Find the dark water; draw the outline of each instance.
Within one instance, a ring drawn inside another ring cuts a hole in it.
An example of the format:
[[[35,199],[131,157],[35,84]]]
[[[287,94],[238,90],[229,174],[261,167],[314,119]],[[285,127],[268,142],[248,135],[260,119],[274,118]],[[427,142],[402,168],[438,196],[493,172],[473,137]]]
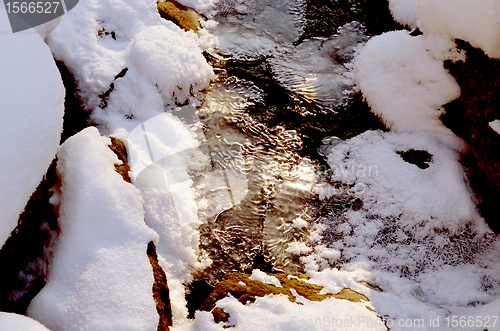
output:
[[[276,0],[255,2],[221,1],[215,18],[220,24],[211,32],[219,38],[219,46],[206,52],[206,57],[218,74],[218,78],[204,93],[204,106],[197,111],[203,125],[204,137],[210,147],[212,168],[225,173],[220,192],[216,189],[208,189],[205,182],[196,183],[200,197],[207,200],[207,208],[199,215],[204,222],[200,229],[201,246],[215,262],[198,277],[214,285],[227,273],[232,271],[247,272],[256,267],[270,271],[294,272],[303,270],[299,258],[286,250],[291,242],[309,244],[309,235],[321,209],[321,205],[315,187],[326,178],[324,159],[318,152],[324,138],[330,136],[347,139],[369,129],[383,129],[382,125],[370,112],[355,90],[349,78],[356,49],[368,40],[365,27],[357,21],[338,26],[333,35],[304,38],[309,25],[307,10],[312,8],[310,3],[303,1]],[[230,206],[221,207],[224,191],[229,191]]]

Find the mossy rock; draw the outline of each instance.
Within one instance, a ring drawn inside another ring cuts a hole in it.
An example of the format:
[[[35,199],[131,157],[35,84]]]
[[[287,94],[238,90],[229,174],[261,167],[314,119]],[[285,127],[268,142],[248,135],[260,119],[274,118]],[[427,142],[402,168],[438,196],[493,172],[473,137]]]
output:
[[[201,29],[201,25],[200,20],[204,18],[191,8],[185,6],[175,1],[171,0],[168,0],[164,2],[157,2],[157,8],[159,13],[161,17],[167,20],[171,21],[186,31],[192,30],[196,33]]]
[[[311,278],[307,275],[298,273],[288,274],[284,273],[270,274],[278,279],[283,287],[276,287],[276,286],[249,279],[250,275],[241,273],[229,273],[218,284],[210,295],[206,299],[200,310],[211,311],[215,308],[216,302],[224,298],[230,294],[244,304],[254,302],[256,297],[263,297],[270,294],[286,294],[291,302],[296,302],[296,297],[292,294],[291,289],[295,290],[297,294],[311,301],[322,301],[329,298],[334,298],[352,301],[353,302],[369,301],[367,297],[350,289],[345,288],[336,294],[326,293],[328,294],[320,294],[323,287],[303,281]],[[247,284],[242,286],[240,282]]]

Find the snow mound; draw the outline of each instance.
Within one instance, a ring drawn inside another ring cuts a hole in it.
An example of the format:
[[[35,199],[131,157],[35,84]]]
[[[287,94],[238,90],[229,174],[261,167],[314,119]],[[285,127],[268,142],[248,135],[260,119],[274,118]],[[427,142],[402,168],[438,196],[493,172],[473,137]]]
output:
[[[500,7],[500,3],[496,0],[470,1],[472,0],[419,0],[417,6],[418,19],[420,19],[419,28],[426,34],[433,34],[440,35],[449,39],[453,39],[458,38],[469,42],[473,46],[480,48],[489,56],[495,58],[500,58],[500,27],[499,23]]]
[[[266,273],[261,271],[258,269],[254,269],[252,272],[251,276],[248,278],[251,280],[258,281],[267,284],[273,285],[277,287],[282,287],[281,283],[280,282],[277,277],[267,275]]]
[[[442,106],[460,96],[460,88],[454,79],[444,67],[442,62],[433,58],[425,48],[423,36],[413,37],[409,35],[407,31],[393,31],[374,37],[369,41],[355,60],[354,79],[374,113],[383,119],[386,125],[393,131],[426,132],[438,135],[451,146],[460,150],[465,148],[464,143],[445,127],[439,118],[444,110]]]
[[[146,2],[138,0],[91,0],[80,3],[72,10],[63,16],[57,28],[48,35],[47,41],[56,58],[63,61],[78,81],[79,92],[85,102],[87,109],[93,112],[93,120],[97,122],[102,133],[109,134],[119,127],[129,129],[175,105],[190,102],[199,102],[194,96],[209,83],[214,71],[206,62],[199,45],[203,43],[193,31],[186,32],[171,22],[162,19],[158,13],[155,2]]]
[[[192,8],[199,13],[209,17],[211,17],[214,13],[216,3],[220,0],[179,0],[178,2],[185,6]]]
[[[19,217],[31,195],[41,181],[56,153],[59,143],[62,127],[64,108],[64,89],[60,75],[49,49],[40,36],[32,30],[11,34],[5,7],[1,6],[0,14],[0,115],[2,119],[0,123],[0,140],[4,142],[0,154],[0,212],[2,218],[0,225],[0,247],[3,245],[16,225]]]
[[[416,28],[418,19],[417,16],[417,0],[389,0],[389,8],[393,17],[398,23],[409,26],[411,28]]]
[[[0,312],[0,330],[5,331],[16,331],[20,330],[37,331],[50,331],[38,322],[32,319],[22,315],[11,313],[4,312]]]
[[[359,330],[387,330],[381,319],[372,311],[368,310],[363,303],[354,303],[347,300],[333,299],[327,299],[320,302],[310,301],[304,298],[300,298],[301,305],[290,302],[286,295],[270,295],[263,297],[257,297],[254,304],[244,305],[231,295],[217,302],[217,307],[223,308],[230,316],[227,325],[235,326],[235,330],[281,330],[285,331],[300,330],[316,331],[323,330],[344,330],[348,329]],[[192,330],[226,330],[222,324],[216,324],[210,312],[197,311]]]
[[[480,218],[476,208],[474,199],[466,181],[464,170],[459,162],[460,154],[434,137],[425,133],[405,133],[368,131],[337,146],[328,157],[328,162],[332,170],[332,180],[356,185],[351,189],[355,195],[363,200],[365,209],[376,215],[383,217],[402,215],[417,222],[426,221],[431,222],[433,226],[441,228],[445,227],[453,232],[461,223]],[[412,150],[424,150],[431,154],[432,158],[426,170],[405,161],[397,152]]]
[[[159,318],[153,298],[152,287],[154,282],[153,271],[146,253],[148,242],[157,239],[157,234],[144,224],[143,201],[139,190],[123,180],[113,167],[119,160],[108,147],[110,139],[100,136],[96,128],[90,127],[67,140],[59,149],[57,170],[61,177],[61,192],[59,214],[60,233],[46,285],[30,304],[27,314],[53,330],[156,330]]]

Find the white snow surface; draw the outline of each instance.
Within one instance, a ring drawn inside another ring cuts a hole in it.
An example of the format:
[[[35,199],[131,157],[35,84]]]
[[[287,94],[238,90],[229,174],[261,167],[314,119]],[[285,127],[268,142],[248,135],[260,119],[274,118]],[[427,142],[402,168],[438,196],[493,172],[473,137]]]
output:
[[[194,270],[201,270],[209,264],[210,260],[206,259],[198,250],[199,244],[199,234],[197,227],[202,224],[198,217],[198,207],[195,200],[195,194],[188,171],[204,165],[208,160],[194,150],[199,144],[195,134],[188,130],[187,126],[170,113],[163,113],[150,119],[132,130],[129,135],[124,129],[114,134],[126,142],[133,183],[140,189],[144,200],[145,220],[147,224],[158,233],[157,252],[160,258],[160,264],[167,275],[171,296],[174,324],[183,323],[187,314],[184,285],[193,279],[191,275]],[[154,169],[150,173],[147,169]]]
[[[64,89],[60,75],[49,49],[40,36],[32,29],[19,33],[12,34],[4,6],[0,6],[0,113],[2,119],[0,123],[0,139],[3,143],[0,154],[0,214],[2,219],[0,223],[0,248],[4,244],[17,224],[18,218],[30,197],[42,179],[55,155],[59,145],[64,107]]]
[[[28,331],[51,331],[48,329],[38,322],[26,316],[17,314],[4,312],[0,312],[0,330],[5,331],[19,331],[23,330]]]
[[[418,133],[368,131],[337,146],[328,157],[328,162],[333,171],[331,179],[357,185],[350,191],[363,199],[366,208],[373,214],[385,217],[393,215],[402,215],[417,222],[427,221],[436,226],[445,227],[452,231],[470,221],[480,219],[473,196],[466,181],[464,170],[459,162],[459,153],[449,147],[438,139],[425,133]],[[425,150],[433,157],[427,169],[421,169],[415,165],[406,162],[397,152],[412,150]],[[342,193],[338,189],[337,194]]]
[[[217,307],[223,308],[230,316],[227,325],[235,326],[234,330],[240,331],[263,330],[277,330],[290,331],[301,330],[305,331],[328,330],[344,330],[348,329],[359,330],[387,330],[382,321],[362,303],[355,303],[345,300],[331,298],[318,302],[300,298],[301,305],[290,302],[287,295],[269,295],[264,297],[257,297],[255,303],[246,305],[241,304],[236,298],[229,296],[217,302]],[[216,324],[211,313],[198,311],[191,330],[225,330],[222,324]],[[175,329],[176,331],[186,329]]]
[[[454,79],[444,67],[442,61],[434,59],[426,49],[424,43],[424,36],[411,37],[407,31],[391,31],[375,37],[369,41],[355,60],[354,75],[354,80],[374,113],[381,118],[391,131],[426,132],[433,135],[439,135],[442,140],[457,150],[465,150],[465,143],[444,126],[439,117],[443,112],[443,105],[459,97],[460,93],[460,88]]]
[[[389,0],[389,8],[394,19],[399,23],[407,26],[411,28],[416,28],[418,19],[417,16],[417,0]]]
[[[186,32],[171,22],[163,19],[159,15],[154,1],[127,0],[81,1],[74,9],[63,16],[57,28],[48,35],[47,41],[56,58],[63,61],[74,75],[87,108],[94,111],[93,120],[97,122],[102,133],[109,134],[116,129],[123,127],[129,130],[138,124],[162,112],[167,108],[175,107],[175,103],[199,102],[194,96],[210,82],[213,72],[203,56],[199,38],[193,31]],[[113,82],[115,89],[106,97],[102,97]],[[122,78],[114,78],[125,68],[129,69]]]
[[[185,6],[192,8],[199,13],[200,13],[208,17],[210,17],[214,14],[215,6],[218,2],[220,0],[179,0],[178,2],[184,5]]]
[[[254,269],[252,272],[251,276],[248,278],[251,280],[257,281],[268,284],[273,285],[277,287],[282,287],[281,283],[280,282],[276,277],[268,275],[264,272],[258,269]]]
[[[110,139],[100,136],[96,128],[90,127],[67,140],[59,149],[57,169],[61,179],[61,192],[58,221],[61,229],[46,285],[30,304],[28,311],[29,316],[39,321],[52,330],[156,330],[159,318],[152,293],[153,271],[146,253],[148,242],[158,240],[157,234],[145,225],[144,218],[143,201],[139,190],[122,179],[121,175],[115,172],[114,165],[120,161],[108,147]]]
[[[418,0],[417,9],[420,29],[426,34],[431,34],[440,35],[451,40],[456,38],[468,41],[473,46],[483,49],[486,54],[491,57],[496,58],[500,58],[500,26],[499,22],[500,12],[500,2],[497,0],[484,0],[480,1],[466,0]]]
[[[490,128],[491,128],[496,132],[499,134],[500,134],[500,120],[497,119],[489,123]]]

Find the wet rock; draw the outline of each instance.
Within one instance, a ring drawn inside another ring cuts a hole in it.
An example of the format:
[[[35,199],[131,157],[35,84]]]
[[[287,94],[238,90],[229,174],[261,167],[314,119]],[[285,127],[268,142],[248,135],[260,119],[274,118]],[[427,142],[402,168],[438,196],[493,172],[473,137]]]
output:
[[[0,310],[24,315],[33,298],[38,294],[45,284],[53,244],[58,235],[59,230],[57,222],[57,217],[49,200],[52,195],[51,189],[57,180],[54,160],[47,173],[31,197],[19,218],[17,226],[0,251],[0,264],[2,268],[0,275]]]
[[[307,21],[301,41],[307,39],[314,37],[329,37],[336,32],[337,28],[345,24],[353,21],[357,21],[363,24],[367,29],[368,35],[378,35],[384,32],[401,29],[404,27],[394,21],[390,12],[387,0],[307,0],[306,20]]]
[[[326,293],[328,294],[319,294],[323,287],[305,282],[301,279],[310,279],[308,275],[298,273],[290,274],[283,273],[271,274],[280,281],[282,287],[276,287],[276,286],[248,279],[250,275],[239,273],[231,273],[226,275],[223,279],[215,288],[213,292],[209,295],[200,309],[206,311],[212,311],[215,307],[217,301],[223,299],[229,294],[239,300],[242,304],[253,303],[256,297],[262,297],[269,294],[286,294],[291,302],[296,302],[296,298],[292,293],[291,289],[295,290],[297,294],[311,301],[322,301],[328,298],[334,298],[358,302],[364,301],[368,302],[368,298],[350,289],[346,288],[336,294]],[[221,318],[224,316],[218,310],[213,317]]]
[[[500,60],[488,58],[482,50],[471,47],[467,42],[457,41],[457,45],[466,52],[467,57],[466,61],[457,63],[445,62],[445,66],[456,79],[461,89],[461,95],[459,99],[445,106],[447,112],[442,118],[444,124],[469,143],[472,150],[472,158],[464,157],[464,164],[468,169],[469,180],[472,188],[475,192],[478,199],[478,209],[494,231],[500,232],[500,223],[495,211],[497,202],[500,198],[500,142],[500,136],[489,127],[489,122],[500,118]]]
[[[157,6],[159,14],[165,19],[171,21],[186,31],[190,31],[191,30],[197,33],[201,27],[200,19],[204,18],[194,10],[179,3],[173,0],[168,0],[164,2],[158,2]]]

